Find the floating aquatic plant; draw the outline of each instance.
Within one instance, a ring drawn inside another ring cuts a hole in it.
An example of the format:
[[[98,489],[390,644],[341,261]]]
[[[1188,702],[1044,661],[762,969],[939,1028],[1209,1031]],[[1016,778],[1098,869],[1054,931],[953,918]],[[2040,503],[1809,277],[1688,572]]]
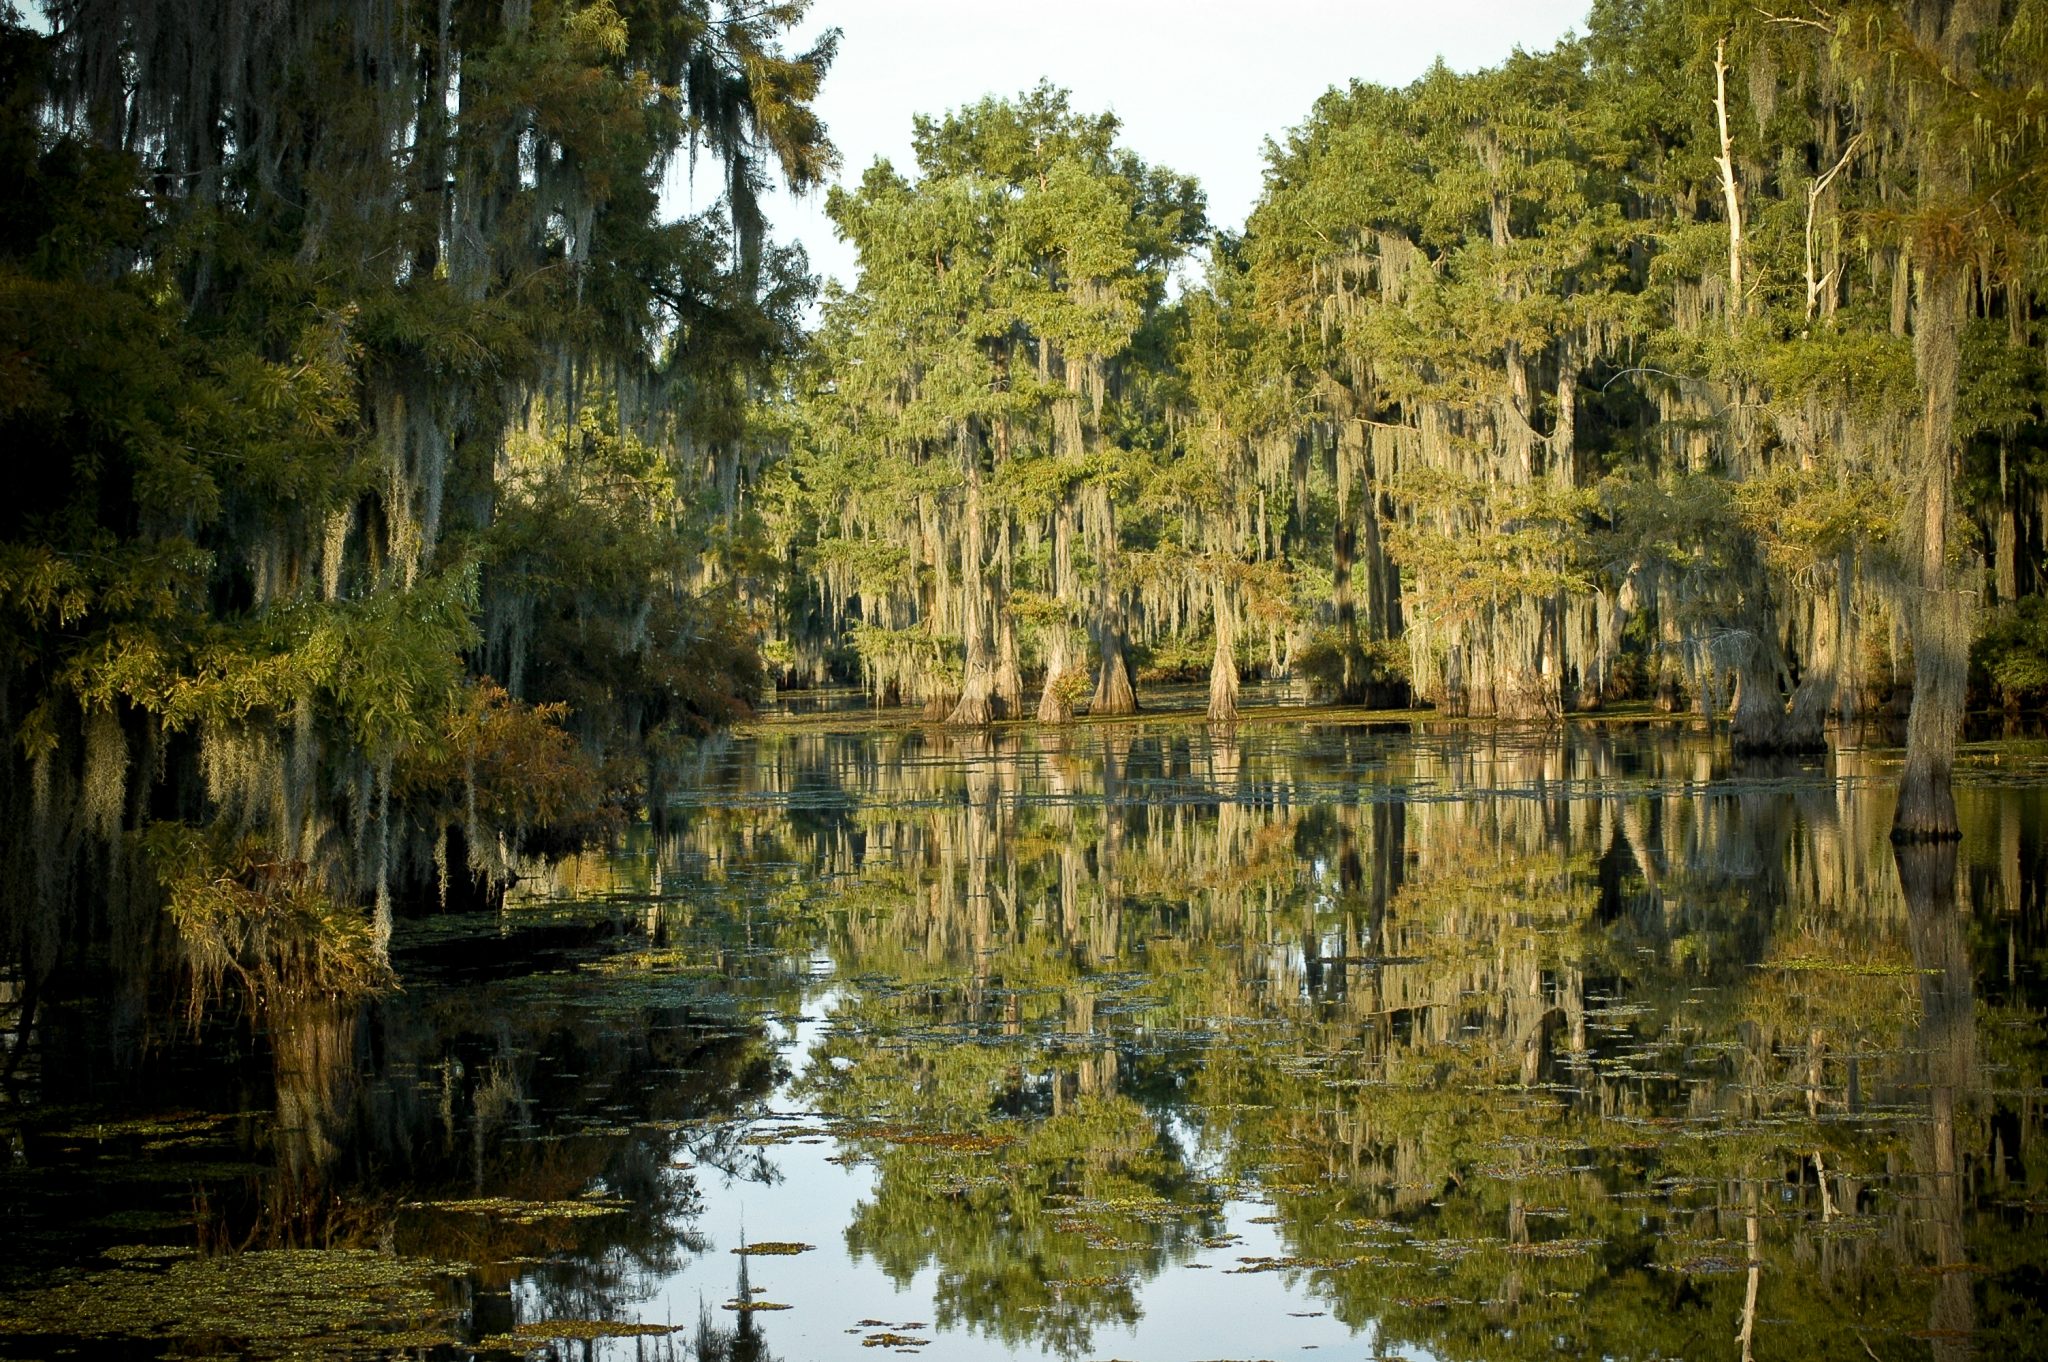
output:
[[[630,1209],[631,1203],[610,1198],[585,1198],[551,1201],[528,1201],[504,1197],[484,1197],[454,1200],[418,1201],[403,1203],[405,1209],[428,1210],[453,1214],[469,1214],[489,1216],[516,1224],[531,1225],[553,1220],[584,1219],[618,1214]]]
[[[49,1284],[0,1298],[0,1334],[105,1338],[236,1340],[245,1355],[268,1358],[297,1354],[312,1344],[333,1352],[380,1350],[401,1336],[452,1344],[451,1316],[437,1287],[462,1265],[413,1261],[364,1250],[278,1250],[209,1257],[181,1248],[124,1245],[105,1254],[111,1267],[59,1272]]]

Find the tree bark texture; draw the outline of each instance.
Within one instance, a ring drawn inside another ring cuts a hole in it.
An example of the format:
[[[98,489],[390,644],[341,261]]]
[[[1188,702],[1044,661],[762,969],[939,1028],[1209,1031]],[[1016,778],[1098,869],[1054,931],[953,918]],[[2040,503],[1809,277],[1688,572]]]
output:
[[[1924,403],[1911,474],[1912,501],[1907,514],[1908,560],[1917,579],[1908,589],[1905,614],[1913,646],[1914,688],[1907,730],[1907,747],[1892,835],[1896,841],[1947,840],[1961,836],[1950,782],[1954,753],[1964,713],[1973,593],[1960,590],[1948,563],[1954,475],[1952,441],[1966,278],[1960,261],[1942,259],[1921,270],[1914,318],[1916,363]]]

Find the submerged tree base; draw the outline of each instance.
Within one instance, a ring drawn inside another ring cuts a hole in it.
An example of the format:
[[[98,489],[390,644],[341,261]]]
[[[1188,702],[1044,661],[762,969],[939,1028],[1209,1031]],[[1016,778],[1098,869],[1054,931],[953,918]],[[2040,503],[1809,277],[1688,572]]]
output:
[[[1090,713],[1097,715],[1128,715],[1137,713],[1140,707],[1131,680],[1125,656],[1120,648],[1107,652],[1103,661],[1099,680],[1090,708]]]
[[[1902,784],[1890,839],[1895,844],[1937,843],[1959,841],[1962,836],[1952,788],[1946,773],[1938,779],[1923,776],[1917,777],[1910,771]]]
[[[1738,724],[1731,729],[1731,748],[1734,756],[1741,757],[1798,756],[1821,755],[1827,753],[1828,747],[1824,734],[1803,733],[1786,730],[1760,732],[1748,731]]]
[[[958,700],[946,717],[945,722],[951,726],[986,727],[1008,710],[994,693],[992,676],[984,671],[969,675]]]

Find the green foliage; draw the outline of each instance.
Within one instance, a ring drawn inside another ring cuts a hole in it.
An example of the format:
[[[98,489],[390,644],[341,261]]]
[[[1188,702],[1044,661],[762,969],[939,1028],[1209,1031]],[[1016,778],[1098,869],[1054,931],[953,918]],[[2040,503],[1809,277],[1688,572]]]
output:
[[[165,917],[187,971],[187,1011],[194,1023],[230,983],[253,1016],[290,1001],[312,998],[359,999],[393,983],[388,963],[361,914],[330,897],[304,862],[287,861],[253,838],[229,839],[217,831],[160,821],[139,834],[140,848],[162,896]]]
[[[2001,606],[1988,614],[1973,648],[1972,663],[1988,681],[2004,708],[2015,709],[2030,703],[2037,705],[2048,699],[2048,598],[2032,597]]]
[[[236,7],[47,1],[35,29],[10,10],[0,22],[0,170],[16,188],[0,216],[0,440],[32,454],[0,515],[0,695],[5,695],[4,871],[31,888],[0,910],[0,965],[44,973],[90,954],[110,915],[162,911],[207,989],[231,974],[268,999],[301,970],[314,990],[348,992],[361,937],[380,960],[394,897],[446,889],[451,826],[477,875],[506,877],[493,847],[562,849],[616,825],[623,795],[688,739],[745,713],[760,681],[753,602],[774,589],[738,494],[775,437],[754,415],[810,285],[799,253],[765,243],[755,200],[770,165],[799,188],[817,184],[834,159],[810,105],[837,41],[784,51],[802,2],[728,13],[706,0],[308,7],[283,24]],[[726,179],[723,212],[667,223],[657,217],[664,173],[684,152],[714,157]],[[121,873],[120,840],[166,825],[162,905]]]
[[[915,177],[881,161],[827,199],[835,223],[861,255],[857,290],[831,297],[805,373],[792,466],[790,533],[841,636],[854,642],[874,690],[935,704],[990,675],[999,645],[1013,669],[1027,640],[1059,659],[1091,586],[1101,614],[1120,615],[1117,551],[1131,531],[1110,529],[1108,503],[1137,504],[1165,439],[1154,378],[1169,373],[1161,317],[1168,270],[1205,231],[1200,193],[1190,179],[1145,163],[1117,143],[1113,116],[1076,114],[1065,93],[1044,84],[1013,99],[992,99],[915,123]]]
[[[1407,682],[1409,660],[1405,646],[1395,641],[1358,639],[1332,627],[1315,631],[1297,653],[1294,662],[1297,673],[1309,683],[1313,694],[1325,700],[1343,697],[1347,677],[1354,686],[1383,687]]]
[[[530,699],[565,706],[571,725],[597,753],[628,759],[650,744],[697,736],[747,714],[763,683],[751,628],[727,583],[702,583],[703,538],[668,451],[617,427],[615,414],[586,406],[573,430],[558,438],[510,441],[506,486],[494,522],[484,537],[488,666]]]

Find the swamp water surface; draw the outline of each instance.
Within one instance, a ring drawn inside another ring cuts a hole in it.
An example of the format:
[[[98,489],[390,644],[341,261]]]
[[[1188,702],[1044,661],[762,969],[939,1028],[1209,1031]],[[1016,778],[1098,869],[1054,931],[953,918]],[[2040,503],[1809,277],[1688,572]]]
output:
[[[958,735],[827,713],[767,723],[712,746],[665,827],[521,885],[501,913],[403,924],[393,949],[404,991],[368,1007],[278,1006],[261,1036],[159,1048],[146,1065],[103,1042],[140,1033],[119,1003],[50,1014],[25,1107],[0,1108],[0,1357],[313,1356],[692,1358],[1649,1358],[2028,1357],[2048,1347],[2048,1140],[2044,1140],[2048,748],[2014,743],[1971,749],[1958,776],[1965,841],[1896,857],[1887,841],[1896,754],[1847,749],[1824,761],[1730,768],[1724,750],[1674,724],[1589,724],[1553,731],[1269,718],[1224,731],[1173,722]]]

